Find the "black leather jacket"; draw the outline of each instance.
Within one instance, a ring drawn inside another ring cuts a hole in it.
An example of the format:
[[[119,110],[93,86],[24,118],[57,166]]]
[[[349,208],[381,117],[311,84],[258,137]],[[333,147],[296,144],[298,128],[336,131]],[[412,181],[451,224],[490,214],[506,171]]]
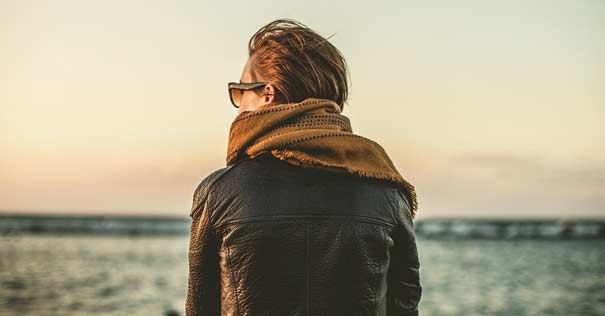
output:
[[[185,309],[187,315],[247,315],[251,316],[272,315],[332,315],[337,316],[360,315],[417,315],[422,289],[419,276],[419,262],[413,225],[408,201],[393,184],[380,180],[359,178],[350,174],[298,167],[267,154],[214,171],[202,181],[194,193],[189,258],[189,278]]]

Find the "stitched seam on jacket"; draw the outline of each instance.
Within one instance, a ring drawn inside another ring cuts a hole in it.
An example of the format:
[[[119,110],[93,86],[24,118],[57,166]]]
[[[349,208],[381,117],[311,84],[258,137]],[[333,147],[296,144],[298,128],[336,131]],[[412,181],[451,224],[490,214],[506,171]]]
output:
[[[310,263],[309,265],[310,259],[310,225],[311,217],[307,215],[306,243],[307,246],[306,261],[306,306],[307,316],[309,315],[309,309],[310,285],[309,287],[310,279]]]
[[[282,217],[297,218],[315,217],[318,218],[325,218],[329,217],[334,218],[340,218],[344,217],[349,218],[360,218],[379,221],[389,225],[394,226],[395,224],[375,217],[360,215],[339,215],[317,214],[274,214],[270,215],[262,215],[245,217],[240,219],[266,218]],[[324,210],[327,211],[329,210]]]
[[[231,220],[220,224],[217,228],[221,228],[224,226],[245,223],[269,221],[280,221],[293,220],[297,220],[297,218],[251,218],[249,219],[243,219]],[[379,221],[365,220],[365,219],[345,217],[344,221],[356,222],[360,222],[370,224],[374,224],[383,226],[391,228],[394,227],[392,224]],[[327,219],[329,218],[324,218],[320,220],[324,220],[326,221],[333,220],[343,220],[343,218],[335,218]],[[304,220],[304,218],[298,218],[298,220]]]
[[[215,230],[215,228],[211,221],[210,214],[208,214],[208,200],[207,197],[204,203],[204,207],[201,215],[199,216],[206,216],[207,218],[207,224],[209,228],[209,233],[212,239],[216,241],[217,248],[218,246],[218,235]]]
[[[232,284],[235,301],[235,307],[236,315],[240,315],[238,298],[236,282],[235,276],[231,264],[230,247],[226,246],[227,251],[228,263],[229,271],[231,275],[231,282]]]
[[[356,240],[360,240],[360,238],[356,230],[357,229],[352,229],[352,232],[355,237]],[[374,290],[374,302],[376,302],[376,290]],[[367,283],[371,284],[375,282],[376,281],[372,280]],[[375,266],[372,266],[371,265],[370,269],[375,269]],[[375,276],[372,278],[376,278]],[[371,264],[373,265],[373,263]]]
[[[202,198],[207,199],[210,194],[214,184],[221,178],[231,170],[237,163],[224,167],[222,171],[213,178],[209,179],[208,183],[204,183],[203,179],[194,191],[194,201],[197,194],[201,195],[199,196],[200,200]],[[190,217],[195,217],[197,213],[197,210],[193,211],[193,209],[191,213],[190,212]],[[206,189],[206,192],[199,192],[200,188],[202,190]],[[202,184],[206,184],[205,188],[202,187]],[[210,221],[211,220],[211,216],[209,216]],[[215,172],[218,171],[217,169]]]
[[[380,275],[376,277],[375,292],[374,298],[375,306],[377,309],[379,305],[379,303],[377,300],[377,292],[380,288],[381,290],[380,284],[381,278],[379,277]],[[381,229],[383,238],[383,242],[385,246],[388,239],[387,233],[385,228]],[[388,275],[388,269],[385,270],[387,271],[383,272]],[[388,252],[389,250],[388,248],[384,249]],[[388,290],[388,285],[387,288]]]
[[[400,218],[399,213],[399,209],[397,208],[392,208],[391,211],[394,217],[395,221],[395,226],[396,228],[399,224],[399,220]]]
[[[373,289],[374,287],[373,294],[373,306],[375,309],[377,305],[377,301],[378,281],[379,280],[378,273],[378,266],[376,263],[377,260],[374,257],[375,262],[371,263],[373,264],[374,274],[373,279],[374,277],[373,284],[374,284]],[[381,230],[382,232],[382,227]]]
[[[270,215],[266,216],[259,216],[239,219],[235,219],[224,222],[218,225],[217,229],[226,226],[241,223],[259,222],[266,221],[272,221],[297,220],[304,220],[308,217],[314,217],[319,220],[344,220],[354,222],[360,222],[385,226],[391,228],[395,226],[391,223],[385,222],[384,221],[370,218],[360,217],[353,217],[344,215],[340,216],[332,215],[334,216],[326,215],[309,216],[291,215]]]

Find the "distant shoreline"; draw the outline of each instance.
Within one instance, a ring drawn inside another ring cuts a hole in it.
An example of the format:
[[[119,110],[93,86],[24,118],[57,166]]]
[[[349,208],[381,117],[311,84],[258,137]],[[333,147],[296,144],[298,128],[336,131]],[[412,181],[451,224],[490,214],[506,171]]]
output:
[[[478,217],[470,218],[437,217],[431,218],[415,219],[414,224],[416,235],[427,238],[450,239],[600,239],[605,239],[605,218],[482,218]],[[42,234],[46,233],[59,234],[78,234],[141,235],[186,235],[190,233],[191,217],[185,216],[116,215],[110,214],[103,215],[81,214],[72,215],[60,214],[18,214],[0,213],[0,234]]]
[[[60,211],[52,212],[42,211],[8,210],[0,210],[0,219],[4,217],[44,217],[55,218],[59,217],[64,218],[121,218],[144,219],[190,219],[188,212],[181,215],[162,213],[153,214],[147,213],[109,211],[104,213],[102,212],[92,212]],[[501,215],[484,215],[487,213],[479,213],[476,215],[463,214],[454,216],[450,215],[434,215],[424,216],[421,213],[413,222],[426,221],[457,221],[461,220],[470,221],[550,221],[559,220],[588,221],[605,221],[605,210],[602,214],[588,214],[573,216],[569,215],[533,216],[519,216],[513,215],[509,216]]]
[[[12,211],[4,210],[0,212],[0,219],[4,217],[47,217],[54,218],[58,217],[67,218],[123,218],[146,219],[176,219],[189,218],[188,212],[180,216],[178,215],[161,213],[157,214],[125,212],[121,213],[117,212],[108,212],[104,213],[100,212],[83,213],[73,212],[46,212],[24,211]]]

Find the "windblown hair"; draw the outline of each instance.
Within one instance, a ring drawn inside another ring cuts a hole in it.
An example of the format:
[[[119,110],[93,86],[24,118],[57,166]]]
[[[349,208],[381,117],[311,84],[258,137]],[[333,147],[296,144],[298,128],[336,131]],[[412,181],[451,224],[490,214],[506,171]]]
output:
[[[321,36],[302,23],[291,19],[278,19],[260,28],[249,40],[248,49],[251,67],[251,77],[256,82],[259,76],[264,78],[266,82],[274,86],[275,92],[274,103],[295,103],[300,102],[307,98],[321,98],[335,101],[342,110],[348,96],[348,86],[347,79],[348,69],[344,58],[340,51],[325,38]]]

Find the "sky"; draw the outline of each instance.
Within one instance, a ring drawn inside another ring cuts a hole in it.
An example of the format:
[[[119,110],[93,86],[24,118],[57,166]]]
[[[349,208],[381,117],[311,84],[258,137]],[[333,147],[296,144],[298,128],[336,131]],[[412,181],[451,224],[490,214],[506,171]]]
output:
[[[373,1],[369,2],[337,1],[256,1],[16,1],[0,0],[0,213],[167,215],[187,217],[196,185],[211,172],[225,166],[229,127],[238,110],[229,103],[226,82],[239,80],[246,59],[248,40],[260,27],[278,18],[295,18],[329,39],[343,54],[350,68],[350,96],[342,114],[351,119],[353,132],[382,144],[401,174],[415,186],[419,203],[417,219],[438,217],[605,217],[605,57],[605,1]]]

